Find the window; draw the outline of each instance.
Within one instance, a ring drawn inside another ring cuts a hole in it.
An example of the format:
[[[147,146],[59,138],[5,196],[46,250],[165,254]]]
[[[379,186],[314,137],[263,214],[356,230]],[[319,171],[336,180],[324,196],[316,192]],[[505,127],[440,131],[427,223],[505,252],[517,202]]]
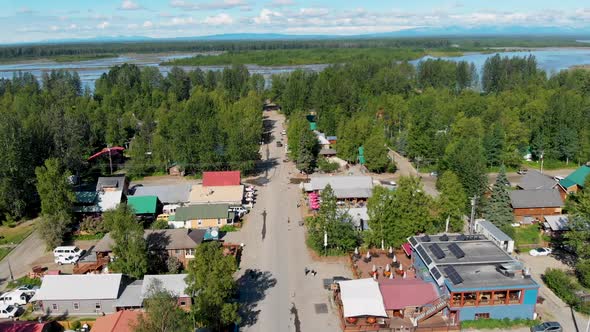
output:
[[[178,255],[181,253],[181,249],[175,249],[175,254]]]
[[[73,310],[78,311],[79,309],[79,302],[73,302]]]
[[[490,305],[491,303],[492,296],[492,292],[490,291],[488,292],[479,292],[478,299],[478,305]]]
[[[490,314],[488,313],[476,313],[475,316],[475,320],[482,319],[488,319],[490,318]]]
[[[181,301],[180,304],[180,306],[185,306],[186,304],[186,302],[185,301]]]
[[[186,251],[186,255],[190,256],[194,256],[195,250],[196,249],[187,249]]]
[[[511,290],[509,291],[508,292],[508,300],[510,304],[519,304],[520,302],[521,295],[522,291],[520,290]]]
[[[507,292],[505,291],[494,291],[493,299],[493,303],[496,305],[501,304],[505,304],[506,302],[507,296],[506,298]]]
[[[475,306],[476,304],[476,294],[478,293],[472,292],[470,293],[464,293],[464,306]]]
[[[101,309],[101,303],[97,302],[95,305],[95,307],[96,311],[100,311]]]
[[[54,303],[51,305],[52,310],[55,311],[59,310],[58,304]]]
[[[453,293],[451,297],[451,306],[461,306],[461,293]]]

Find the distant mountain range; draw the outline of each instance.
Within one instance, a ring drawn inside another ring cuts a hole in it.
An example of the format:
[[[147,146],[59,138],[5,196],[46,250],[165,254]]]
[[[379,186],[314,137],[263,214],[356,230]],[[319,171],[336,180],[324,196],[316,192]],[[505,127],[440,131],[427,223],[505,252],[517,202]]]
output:
[[[396,38],[425,37],[458,37],[481,36],[549,36],[554,37],[559,36],[585,38],[590,38],[590,26],[583,28],[555,27],[550,26],[542,27],[508,26],[486,26],[472,27],[450,26],[448,27],[427,27],[380,33],[349,35],[301,35],[270,33],[243,33],[221,34],[202,36],[167,38],[156,38],[141,36],[101,36],[83,39],[66,39],[46,40],[38,43],[77,43],[132,42],[155,41],[229,41],[252,40],[266,41],[277,40],[312,40],[343,39]]]

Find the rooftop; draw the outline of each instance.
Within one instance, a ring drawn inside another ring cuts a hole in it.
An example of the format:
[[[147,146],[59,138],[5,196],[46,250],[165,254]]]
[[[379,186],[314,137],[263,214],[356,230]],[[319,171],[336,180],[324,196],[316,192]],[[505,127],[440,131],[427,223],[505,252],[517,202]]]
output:
[[[370,316],[387,317],[383,300],[379,287],[379,284],[371,278],[367,278],[363,279],[360,279],[344,281],[339,281],[341,296],[343,307],[343,313],[344,317]]]
[[[437,299],[439,296],[434,284],[417,279],[410,279],[396,278],[392,279],[384,278],[379,279],[379,287],[384,301],[385,309],[388,310],[396,310],[403,309],[407,307],[421,307]]]
[[[117,308],[133,308],[142,306],[143,300],[141,296],[142,286],[143,280],[138,280],[126,286],[117,300],[115,304]]]
[[[99,177],[97,183],[96,187],[96,191],[100,191],[112,189],[115,190],[124,190],[125,188],[126,179],[125,176],[110,176],[106,177]]]
[[[188,202],[191,189],[191,184],[182,184],[180,185],[173,185],[151,186],[144,186],[135,188],[134,196],[157,196],[160,201],[165,204],[180,203]]]
[[[141,312],[139,311],[125,310],[110,314],[97,318],[95,322],[92,327],[92,332],[131,332],[135,329],[131,326],[136,323]]]
[[[41,286],[34,296],[32,300],[36,301],[43,300],[84,300],[117,299],[119,292],[122,276],[122,274],[85,274],[81,275],[45,275]]]
[[[505,233],[497,227],[492,223],[491,222],[484,219],[476,219],[475,223],[486,229],[496,240],[501,241],[512,241],[513,239],[511,238]]]
[[[371,176],[315,176],[317,177],[312,177],[309,183],[304,184],[305,191],[314,191],[323,190],[329,183],[332,188],[337,198],[367,198],[372,196],[373,182]]]
[[[520,184],[517,186],[525,190],[532,190],[551,189],[555,187],[557,183],[554,179],[535,170],[529,170],[522,178]]]
[[[191,191],[189,198],[189,202],[192,204],[217,203],[242,204],[244,191],[244,185],[218,186],[213,186],[193,185]]]
[[[531,208],[554,207],[563,207],[563,201],[557,189],[551,189],[547,190],[514,190],[510,192],[511,204],[513,208]]]
[[[154,285],[170,292],[176,296],[181,297],[187,297],[185,291],[187,286],[185,280],[188,274],[169,274],[165,275],[145,275],[142,286],[141,295],[143,299],[149,297],[150,288]]]
[[[127,200],[127,204],[131,207],[136,214],[155,214],[157,209],[158,201],[158,196],[129,196]]]
[[[562,187],[567,188],[571,187],[576,185],[582,188],[584,187],[584,183],[586,179],[590,173],[590,166],[584,165],[579,168],[573,172],[564,179],[559,182]]]
[[[203,219],[224,219],[229,217],[229,204],[200,204],[198,205],[194,205],[183,207],[177,208],[174,221],[183,221]]]
[[[359,227],[361,226],[361,220],[363,220],[363,230],[365,230],[369,229],[368,225],[368,221],[369,219],[367,207],[362,207],[360,208],[352,208],[344,209],[346,212],[350,217],[354,226]]]
[[[569,219],[568,215],[554,215],[550,216],[546,216],[544,217],[545,221],[545,224],[544,222],[545,227],[549,228],[553,231],[561,231],[568,230],[569,228]]]
[[[144,237],[149,247],[153,249],[168,250],[194,248],[203,241],[205,230],[189,229],[180,228],[178,229],[148,230],[144,230]],[[108,232],[95,246],[93,250],[96,252],[108,252],[112,251],[112,247],[115,243]]]
[[[241,178],[240,171],[220,171],[218,172],[203,172],[203,186],[209,187],[214,186],[238,186],[241,182]]]

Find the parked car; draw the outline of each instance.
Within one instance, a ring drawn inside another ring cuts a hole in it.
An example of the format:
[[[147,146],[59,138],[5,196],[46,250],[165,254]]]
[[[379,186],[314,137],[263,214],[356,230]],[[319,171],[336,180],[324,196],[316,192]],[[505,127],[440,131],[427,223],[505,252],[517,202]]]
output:
[[[248,213],[249,210],[243,207],[230,207],[229,210],[235,212],[241,217],[247,213]]]
[[[30,297],[24,292],[18,290],[14,290],[0,295],[0,304],[5,305],[11,305],[16,306],[25,305],[27,304]]]
[[[281,136],[282,134],[283,136],[287,134],[286,130],[282,130],[281,132]]]
[[[256,189],[254,186],[249,186],[244,189],[249,192],[253,192],[257,190]]]
[[[77,263],[80,258],[79,256],[60,256],[55,258],[55,263],[59,264],[57,265],[68,264],[73,264]]]
[[[521,169],[517,171],[517,174],[522,175],[523,175],[527,174],[528,170],[526,169]]]
[[[281,141],[277,141],[276,144],[277,147],[282,147],[283,145]]]
[[[544,322],[544,323],[531,327],[531,332],[563,332],[563,330],[559,322]]]
[[[529,250],[529,254],[532,256],[548,256],[550,253],[551,255],[552,250],[551,248],[537,248]]]
[[[33,296],[39,288],[39,286],[28,285],[24,285],[15,289],[15,290],[22,291],[29,296]]]
[[[0,304],[0,319],[11,319],[17,316],[18,312],[18,307],[16,306],[4,304]]]
[[[54,257],[66,256],[76,256],[80,257],[84,254],[84,250],[79,249],[78,247],[72,246],[59,246],[61,247],[56,247],[53,252],[54,253]]]

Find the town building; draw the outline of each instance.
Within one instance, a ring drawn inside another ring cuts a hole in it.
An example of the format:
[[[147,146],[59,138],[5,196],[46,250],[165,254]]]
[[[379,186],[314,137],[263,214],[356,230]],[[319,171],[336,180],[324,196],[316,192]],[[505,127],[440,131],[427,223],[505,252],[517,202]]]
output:
[[[89,187],[87,186],[81,186],[75,189],[75,200],[73,206],[74,213],[85,215],[93,215],[100,214],[109,210],[116,209],[119,204],[126,201],[126,195],[128,191],[129,182],[125,176],[111,176],[109,177],[99,177],[96,186]]]
[[[474,228],[476,233],[484,235],[488,239],[495,242],[498,246],[508,253],[512,253],[514,250],[514,240],[507,235],[492,223],[484,219],[476,219],[474,222]]]
[[[549,190],[555,188],[558,184],[556,180],[551,177],[541,173],[535,170],[529,170],[521,179],[521,180],[517,187],[522,190]]]
[[[351,203],[363,202],[372,196],[373,184],[372,178],[368,176],[315,176],[310,178],[310,182],[303,184],[303,189],[309,193],[320,193],[329,184],[334,192],[336,198],[340,201]]]
[[[223,227],[224,225],[233,224],[235,217],[235,212],[229,210],[230,205],[226,203],[224,204],[204,204],[192,205],[178,208],[174,217],[169,217],[168,225],[174,228],[181,228],[204,229],[215,227]]]
[[[241,206],[244,198],[244,185],[213,186],[193,185],[189,197],[189,205],[204,204],[220,204],[225,203],[234,206]]]
[[[415,236],[408,239],[412,249],[412,264],[419,279],[436,284],[441,305],[436,310],[452,321],[474,320],[482,318],[505,319],[533,319],[537,301],[539,285],[533,279],[521,262],[517,261],[493,241],[479,235],[433,235]],[[436,313],[426,310],[424,315],[414,317],[414,322],[419,326],[421,320]]]
[[[41,322],[31,321],[2,321],[0,324],[0,331],[5,332],[52,332],[63,331],[63,327],[54,321]]]
[[[140,311],[126,310],[122,310],[115,313],[106,315],[101,317],[97,318],[94,324],[92,325],[91,332],[134,332],[133,326],[138,323],[139,316],[143,313]]]
[[[590,175],[590,165],[587,164],[580,167],[573,172],[565,178],[559,181],[559,186],[562,197],[564,197],[572,193],[575,193],[583,189],[586,178]]]
[[[178,185],[145,186],[141,186],[134,189],[133,196],[157,196],[160,202],[163,204],[162,209],[163,213],[168,214],[174,214],[177,208],[185,205],[189,203],[189,199],[192,185],[188,184],[182,184]]]
[[[127,199],[127,204],[132,210],[137,217],[143,220],[155,220],[156,217],[162,210],[163,205],[159,200],[157,196],[129,196]]]
[[[43,312],[53,316],[67,315],[76,316],[99,315],[113,313],[116,311],[116,302],[122,290],[122,274],[85,274],[81,275],[45,275],[40,289],[36,292],[31,301],[36,301]]]
[[[192,302],[192,298],[186,294],[187,285],[185,280],[188,274],[167,274],[165,275],[145,275],[143,281],[141,292],[141,298],[144,300],[149,297],[151,292],[155,289],[159,289],[168,291],[177,298],[177,303],[179,307],[189,312]]]
[[[176,257],[183,265],[186,269],[190,260],[194,258],[195,248],[203,242],[206,230],[190,229],[164,229],[162,230],[145,230],[144,235],[148,248],[149,252],[159,254],[163,261],[170,257]],[[94,247],[93,251],[100,257],[112,256],[112,249],[114,241],[108,232]]]
[[[355,229],[361,231],[369,229],[368,220],[369,222],[369,217],[367,207],[361,207],[359,208],[345,208],[343,209],[349,217]]]
[[[569,220],[568,215],[553,215],[549,216],[544,217],[543,227],[544,231],[554,236],[559,236],[570,229]]]
[[[548,215],[557,215],[562,214],[562,209],[564,205],[562,197],[557,189],[547,189],[543,190],[514,190],[510,192],[511,205],[513,209],[515,220],[520,221],[528,218],[532,218],[539,221]]]
[[[205,187],[234,186],[239,186],[241,183],[241,175],[240,171],[218,171],[214,172],[203,172],[203,180],[202,185]]]

